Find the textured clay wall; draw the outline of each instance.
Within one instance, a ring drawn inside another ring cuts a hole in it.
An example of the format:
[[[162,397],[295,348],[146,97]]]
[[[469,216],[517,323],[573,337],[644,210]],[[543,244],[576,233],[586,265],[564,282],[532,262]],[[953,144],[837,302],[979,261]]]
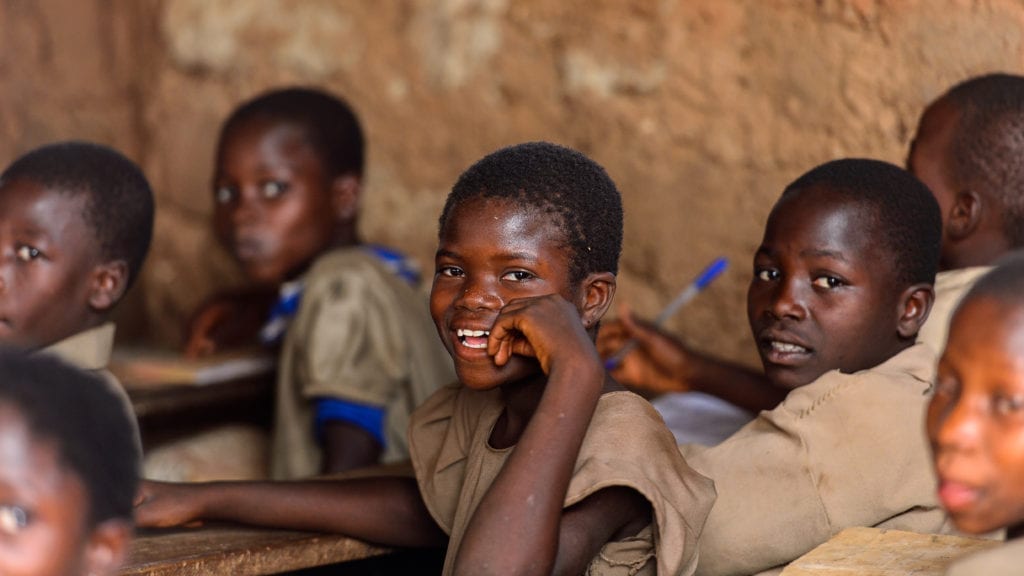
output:
[[[119,145],[142,162],[159,194],[157,237],[141,284],[122,316],[137,328],[141,316],[154,340],[172,344],[179,336],[179,322],[209,291],[238,282],[237,274],[208,231],[211,161],[218,123],[237,101],[275,84],[321,84],[347,97],[362,117],[369,137],[369,159],[362,229],[365,238],[408,250],[430,269],[438,211],[448,188],[463,168],[495,147],[530,139],[547,139],[579,148],[605,165],[623,192],[628,217],[619,298],[650,315],[712,258],[726,254],[734,263],[727,275],[670,325],[696,346],[747,362],[754,358],[746,326],[744,296],[752,256],[768,211],[785,184],[813,165],[839,156],[870,156],[901,163],[921,108],[950,84],[972,74],[998,70],[1024,72],[1024,4],[1008,0],[791,0],[602,1],[598,0],[383,0],[359,2],[263,0],[50,0],[37,3],[0,0],[0,29],[18,31],[0,36],[0,154],[3,158],[51,137],[84,136]]]

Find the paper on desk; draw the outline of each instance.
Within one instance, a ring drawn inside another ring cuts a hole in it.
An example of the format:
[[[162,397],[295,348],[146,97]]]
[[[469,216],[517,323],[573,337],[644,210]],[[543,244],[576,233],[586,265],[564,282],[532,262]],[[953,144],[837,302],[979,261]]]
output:
[[[276,357],[267,351],[250,349],[241,351],[217,354],[199,359],[186,359],[172,352],[148,349],[130,348],[116,348],[112,356],[109,369],[122,383],[126,388],[170,385],[174,384],[200,386],[219,383],[246,377],[267,375],[273,372],[276,366]]]

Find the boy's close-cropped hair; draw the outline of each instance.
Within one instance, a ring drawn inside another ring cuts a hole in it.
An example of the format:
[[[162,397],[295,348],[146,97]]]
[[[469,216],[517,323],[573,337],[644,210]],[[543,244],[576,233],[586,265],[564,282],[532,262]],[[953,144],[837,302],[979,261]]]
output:
[[[933,196],[926,186],[907,171],[885,162],[868,159],[849,158],[828,162],[813,169],[790,184],[783,193],[783,198],[801,191],[818,188],[846,197],[870,208],[875,225],[873,229],[879,236],[876,240],[882,243],[892,258],[890,263],[896,274],[895,279],[905,286],[920,283],[934,284],[940,253],[942,233],[941,212]]]
[[[224,123],[219,137],[218,153],[222,152],[221,147],[227,136],[235,129],[250,122],[259,120],[294,124],[302,129],[308,142],[318,155],[328,177],[350,174],[361,177],[364,169],[364,136],[358,118],[348,104],[336,96],[314,88],[294,87],[270,91],[256,96],[238,107]]]
[[[144,174],[136,164],[119,152],[107,146],[83,141],[68,141],[43,146],[33,150],[15,160],[0,176],[0,183],[20,181],[32,182],[44,188],[68,195],[84,195],[87,199],[84,220],[97,242],[101,256],[106,261],[124,260],[129,270],[125,289],[129,288],[137,277],[144,261],[152,238],[154,215],[154,202],[152,190]]]
[[[620,194],[613,181],[601,166],[577,151],[547,142],[531,142],[500,149],[484,157],[464,172],[453,187],[440,216],[440,230],[443,231],[454,207],[469,199],[482,198],[502,199],[525,208],[533,208],[556,217],[557,224],[562,230],[572,252],[570,259],[570,280],[576,284],[593,272],[610,272],[617,275],[623,237],[623,212]]]
[[[1004,234],[1013,247],[1024,247],[1024,77],[1014,75],[995,73],[966,80],[950,89],[946,97],[956,106],[960,115],[949,152],[953,178],[961,189],[972,190],[996,201],[1003,215]]]
[[[135,440],[134,426],[121,398],[113,393],[109,384],[98,377],[74,368],[51,356],[43,354],[30,355],[10,349],[0,349],[0,403],[11,405],[21,414],[35,439],[51,442],[55,445],[62,465],[80,479],[88,495],[89,507],[88,521],[90,529],[108,520],[132,520],[133,500],[138,485],[141,454]]]

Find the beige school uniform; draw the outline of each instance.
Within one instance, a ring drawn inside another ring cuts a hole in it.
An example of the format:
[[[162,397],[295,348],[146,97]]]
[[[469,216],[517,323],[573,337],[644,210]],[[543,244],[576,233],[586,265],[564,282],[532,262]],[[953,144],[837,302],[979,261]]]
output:
[[[385,448],[381,462],[393,462],[409,456],[405,434],[410,412],[440,386],[455,380],[450,358],[441,345],[423,296],[361,248],[335,249],[318,258],[304,279],[305,286],[300,307],[286,334],[280,357],[271,458],[272,477],[279,479],[302,477],[320,473],[322,452],[314,436],[314,401],[319,398],[332,398],[386,407]]]
[[[849,526],[872,526],[921,532],[946,531],[945,519],[935,496],[935,481],[924,432],[924,413],[935,368],[935,358],[929,347],[919,344],[901,352],[877,367],[850,375],[829,371],[811,384],[792,390],[778,408],[765,412],[721,444],[710,448],[694,445],[679,446],[689,465],[714,481],[718,496],[701,537],[698,574],[753,574],[790,562]]]
[[[107,370],[114,344],[115,324],[110,321],[94,328],[77,333],[42,350],[42,353],[51,354],[74,366],[98,376],[109,385],[109,389],[122,399],[126,412],[134,426],[135,441],[141,452],[141,438],[131,401],[117,378]]]
[[[1007,542],[1003,545],[981,552],[969,555],[952,563],[946,572],[946,576],[1017,576],[1024,573],[1024,539],[1016,539]]]
[[[982,266],[940,272],[936,277],[934,286],[935,292],[935,300],[927,320],[919,332],[917,341],[927,343],[937,355],[941,355],[946,343],[951,316],[960,301],[969,289],[982,276],[993,268]]]
[[[609,486],[626,486],[634,489],[650,501],[656,521],[632,538],[606,544],[588,567],[587,575],[691,575],[696,563],[696,543],[715,494],[711,482],[688,467],[678,454],[673,437],[650,404],[631,392],[613,392],[601,396],[580,450],[564,503],[566,508]],[[499,390],[473,391],[454,384],[441,389],[414,413],[409,431],[411,456],[422,496],[431,515],[450,538],[444,573],[449,574],[469,520],[514,447],[495,451],[487,445],[491,431],[503,408]]]

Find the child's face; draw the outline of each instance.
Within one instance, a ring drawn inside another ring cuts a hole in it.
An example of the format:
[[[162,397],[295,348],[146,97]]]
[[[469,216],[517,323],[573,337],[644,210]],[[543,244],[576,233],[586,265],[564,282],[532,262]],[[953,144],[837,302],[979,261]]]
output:
[[[1009,306],[989,296],[967,300],[953,317],[946,347],[938,366],[937,385],[928,409],[927,428],[939,482],[938,493],[940,500],[959,529],[971,533],[980,533],[1024,523],[1024,310],[1019,306]]]
[[[951,166],[951,147],[960,113],[954,104],[946,99],[940,99],[929,106],[922,115],[917,132],[911,144],[907,160],[907,170],[913,174],[931,190],[939,205],[943,221],[943,228],[946,228],[952,205],[958,192]],[[943,263],[947,260],[945,250],[947,245],[943,242]]]
[[[7,576],[64,576],[88,573],[86,557],[88,500],[86,489],[77,476],[67,471],[59,460],[54,443],[36,440],[20,413],[8,404],[0,404],[0,574]]]
[[[33,349],[52,344],[77,332],[87,325],[90,312],[90,286],[94,267],[100,263],[99,248],[91,230],[83,218],[86,201],[85,195],[67,195],[24,180],[16,180],[0,185],[0,343]]]
[[[470,199],[455,207],[441,233],[430,300],[431,312],[440,337],[453,359],[456,372],[463,385],[478,389],[487,389],[540,374],[540,367],[535,360],[515,355],[505,366],[497,367],[487,352],[488,333],[502,308],[513,299],[557,293],[573,302],[577,301],[569,273],[570,250],[566,246],[565,236],[549,216],[536,210],[525,209],[502,199]]]
[[[315,257],[331,245],[339,223],[331,199],[331,181],[317,153],[309,144],[302,129],[292,124],[257,120],[240,125],[223,137],[214,185],[215,229],[219,239],[228,248],[253,282],[275,286],[301,273]]]
[[[748,317],[767,377],[778,386],[791,389],[810,383],[827,371],[838,369],[849,373],[875,366],[899,350],[897,329],[899,292],[890,269],[888,255],[871,240],[873,224],[865,209],[852,202],[842,200],[825,190],[805,190],[780,200],[769,217],[763,241],[754,258],[754,276],[748,289]]]

